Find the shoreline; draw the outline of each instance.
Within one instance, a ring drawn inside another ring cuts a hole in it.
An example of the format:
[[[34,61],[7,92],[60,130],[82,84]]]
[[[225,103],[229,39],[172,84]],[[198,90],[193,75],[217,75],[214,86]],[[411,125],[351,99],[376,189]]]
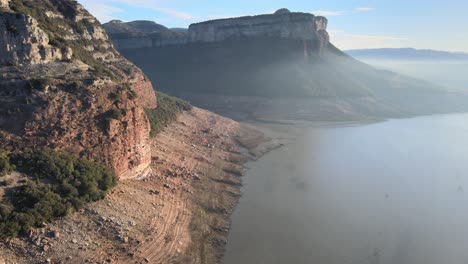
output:
[[[241,197],[242,176],[246,168],[247,163],[282,145],[280,141],[270,137],[249,124],[242,124],[195,107],[192,111],[181,114],[178,119],[152,140],[152,172],[145,177],[132,180],[122,180],[109,194],[104,200],[89,205],[80,211],[35,230],[28,236],[0,242],[0,263],[16,264],[29,263],[198,263],[219,263],[224,253],[231,222],[231,216]]]

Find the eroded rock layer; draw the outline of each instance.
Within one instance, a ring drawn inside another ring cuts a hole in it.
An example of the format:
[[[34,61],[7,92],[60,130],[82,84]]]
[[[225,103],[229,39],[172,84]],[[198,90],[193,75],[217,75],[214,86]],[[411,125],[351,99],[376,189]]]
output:
[[[326,31],[328,22],[326,18],[307,13],[291,12],[286,9],[281,9],[273,14],[269,14],[226,19],[221,19],[192,24],[186,32],[177,32],[166,28],[149,21],[137,21],[125,23],[121,21],[115,20],[105,24],[104,27],[111,37],[117,49],[131,49],[159,47],[188,44],[221,42],[227,40],[240,39],[256,37],[263,38],[267,37],[272,38],[278,38],[296,40],[303,40],[320,42],[317,46],[324,46],[330,40]]]
[[[144,172],[151,162],[151,153],[149,141],[150,126],[143,108],[157,108],[157,103],[155,93],[151,84],[138,68],[123,58],[113,47],[99,22],[74,0],[1,0],[0,5],[0,128],[2,144],[13,148],[34,147],[48,147],[73,153],[108,165],[122,178],[132,178]]]

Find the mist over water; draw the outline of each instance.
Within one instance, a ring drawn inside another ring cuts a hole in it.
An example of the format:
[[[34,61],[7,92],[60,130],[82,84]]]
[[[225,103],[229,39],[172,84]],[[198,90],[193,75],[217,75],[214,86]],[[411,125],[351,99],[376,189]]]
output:
[[[257,162],[250,164],[251,168],[244,179],[243,195],[234,216],[224,263],[298,263],[341,264],[455,264],[468,263],[468,175],[468,114],[413,118],[360,126],[328,128],[310,128],[294,142],[269,154]]]
[[[428,81],[448,88],[468,90],[468,61],[458,60],[460,61],[435,61],[431,60],[419,61],[388,60],[374,59],[362,59],[362,61],[378,68],[389,70],[402,74]]]

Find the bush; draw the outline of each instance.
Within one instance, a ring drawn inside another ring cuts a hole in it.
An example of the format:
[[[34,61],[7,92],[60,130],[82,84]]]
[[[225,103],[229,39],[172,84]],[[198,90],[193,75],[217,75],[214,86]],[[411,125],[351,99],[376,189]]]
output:
[[[0,148],[0,177],[5,175],[11,172],[14,168],[14,167],[10,162],[9,156],[7,152],[5,150],[1,150]]]
[[[27,89],[30,93],[34,91],[34,90],[41,91],[45,91],[46,87],[49,86],[53,84],[53,80],[49,78],[43,78],[39,79],[30,79],[27,83]]]
[[[127,111],[126,109],[111,109],[104,114],[105,118],[110,119],[121,120],[122,117],[126,115]]]
[[[80,209],[87,203],[103,199],[108,191],[116,184],[116,179],[113,173],[109,170],[93,162],[49,149],[36,151],[28,150],[10,155],[10,160],[19,170],[32,178],[27,184],[13,189],[10,199],[0,205],[0,235],[4,237],[13,237],[28,231],[33,227],[38,227],[58,217],[65,216],[68,212]]]
[[[168,95],[157,91],[158,101],[158,107],[155,109],[145,109],[146,113],[151,125],[151,136],[154,137],[165,128],[169,124],[176,120],[178,114],[183,111],[189,111],[193,108],[190,104],[180,99]]]
[[[137,98],[138,97],[136,92],[134,91],[129,83],[123,83],[114,90],[113,92],[109,93],[108,98],[111,100],[120,100],[124,94],[125,92],[130,100],[133,100]]]

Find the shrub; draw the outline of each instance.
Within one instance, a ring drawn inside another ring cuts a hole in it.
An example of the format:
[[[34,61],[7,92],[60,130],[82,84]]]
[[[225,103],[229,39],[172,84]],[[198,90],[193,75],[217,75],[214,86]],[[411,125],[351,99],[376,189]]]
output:
[[[41,78],[39,79],[30,79],[27,83],[27,89],[30,93],[34,91],[35,90],[39,91],[43,91],[45,90],[47,86],[49,86],[53,84],[53,80],[50,78]]]
[[[5,175],[11,172],[14,168],[14,167],[10,162],[9,156],[7,151],[3,150],[0,149],[0,177]]]
[[[121,120],[122,117],[126,115],[127,111],[126,109],[111,109],[104,114],[105,118],[110,119]]]
[[[151,125],[151,136],[154,137],[160,132],[168,125],[172,122],[176,120],[178,114],[183,111],[189,111],[193,108],[190,104],[180,99],[168,95],[157,91],[158,101],[158,107],[155,109],[145,109],[146,113]]]
[[[10,199],[2,204],[0,202],[0,236],[7,237],[13,237],[28,231],[33,227],[38,227],[58,217],[65,216],[68,212],[82,208],[87,203],[103,199],[108,191],[116,184],[116,178],[110,170],[93,162],[49,149],[33,151],[27,150],[11,154],[10,160],[19,170],[32,178],[27,184],[13,189]]]
[[[113,92],[109,93],[108,98],[112,100],[120,100],[126,91],[126,93],[127,95],[130,100],[134,100],[135,99],[138,97],[136,92],[134,91],[129,83],[123,83],[114,90]]]

